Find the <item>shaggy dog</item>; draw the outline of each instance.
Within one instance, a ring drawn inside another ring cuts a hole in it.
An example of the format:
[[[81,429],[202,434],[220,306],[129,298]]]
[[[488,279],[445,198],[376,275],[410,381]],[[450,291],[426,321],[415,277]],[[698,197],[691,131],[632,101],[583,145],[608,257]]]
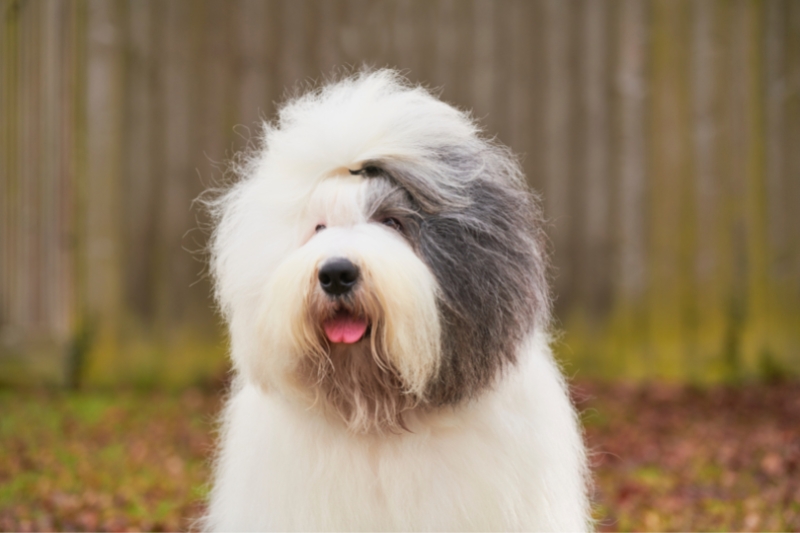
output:
[[[277,122],[265,125],[258,149],[237,162],[238,182],[211,203],[217,223],[212,242],[212,266],[219,303],[229,326],[236,379],[223,418],[221,443],[205,527],[210,530],[584,530],[591,526],[586,491],[586,460],[578,422],[548,345],[549,302],[540,214],[517,163],[508,150],[483,137],[470,117],[388,70],[364,72],[320,88],[282,105]]]

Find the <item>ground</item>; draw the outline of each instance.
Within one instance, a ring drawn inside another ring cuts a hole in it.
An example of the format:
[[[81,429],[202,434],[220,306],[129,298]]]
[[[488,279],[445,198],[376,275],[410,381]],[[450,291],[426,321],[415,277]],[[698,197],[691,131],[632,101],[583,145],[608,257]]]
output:
[[[632,385],[580,381],[573,385],[573,394],[581,410],[595,476],[594,498],[599,530],[800,530],[800,383],[701,388],[660,384]],[[214,435],[214,418],[221,404],[219,391],[212,389],[193,389],[178,393],[130,391],[74,392],[4,390],[0,395],[0,530],[186,530],[202,511]]]
[[[599,530],[701,531],[800,531],[800,384],[750,385],[704,389],[654,384],[638,386],[579,383],[573,387],[573,394],[582,409],[588,444],[591,448],[595,487],[596,514]]]

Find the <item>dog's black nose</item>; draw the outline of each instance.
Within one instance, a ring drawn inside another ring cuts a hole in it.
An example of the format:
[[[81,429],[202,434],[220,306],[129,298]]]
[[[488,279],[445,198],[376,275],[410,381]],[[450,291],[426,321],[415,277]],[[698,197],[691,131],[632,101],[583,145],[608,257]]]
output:
[[[349,260],[345,258],[335,258],[327,261],[320,269],[318,276],[321,285],[324,291],[330,295],[337,296],[348,293],[357,283],[359,276],[359,268]]]

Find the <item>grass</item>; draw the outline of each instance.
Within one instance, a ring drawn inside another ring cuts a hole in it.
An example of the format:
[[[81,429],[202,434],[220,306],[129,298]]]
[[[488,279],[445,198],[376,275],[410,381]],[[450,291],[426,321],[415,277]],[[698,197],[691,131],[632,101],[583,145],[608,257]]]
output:
[[[800,384],[762,385],[701,390],[660,384],[638,386],[584,382],[574,384],[573,394],[582,411],[595,477],[595,512],[600,530],[800,530]],[[107,392],[1,391],[0,402],[0,530],[186,530],[202,512],[213,444],[214,418],[221,405],[220,393],[192,388],[181,393],[151,392]]]
[[[213,417],[219,406],[217,395],[190,390],[180,394],[132,392],[116,393],[104,392],[68,393],[4,391],[0,396],[0,516],[0,530],[186,530],[192,518],[200,515],[208,473],[208,458],[212,450]]]

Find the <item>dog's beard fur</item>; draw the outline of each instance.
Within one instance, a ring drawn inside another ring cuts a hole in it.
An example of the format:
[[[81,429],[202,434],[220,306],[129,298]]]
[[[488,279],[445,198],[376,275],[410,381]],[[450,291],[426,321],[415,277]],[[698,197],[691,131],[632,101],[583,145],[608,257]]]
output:
[[[309,325],[316,325],[316,345],[302,356],[296,370],[299,380],[315,393],[315,403],[333,411],[340,416],[351,430],[361,432],[406,429],[403,417],[405,412],[419,405],[423,399],[413,392],[405,389],[401,375],[390,360],[388,353],[385,316],[376,297],[360,287],[355,294],[342,299],[333,300],[317,291],[313,292],[306,307],[308,311],[305,319]],[[367,320],[368,328],[364,338],[353,344],[331,343],[325,336],[320,324],[339,313],[346,313]]]

